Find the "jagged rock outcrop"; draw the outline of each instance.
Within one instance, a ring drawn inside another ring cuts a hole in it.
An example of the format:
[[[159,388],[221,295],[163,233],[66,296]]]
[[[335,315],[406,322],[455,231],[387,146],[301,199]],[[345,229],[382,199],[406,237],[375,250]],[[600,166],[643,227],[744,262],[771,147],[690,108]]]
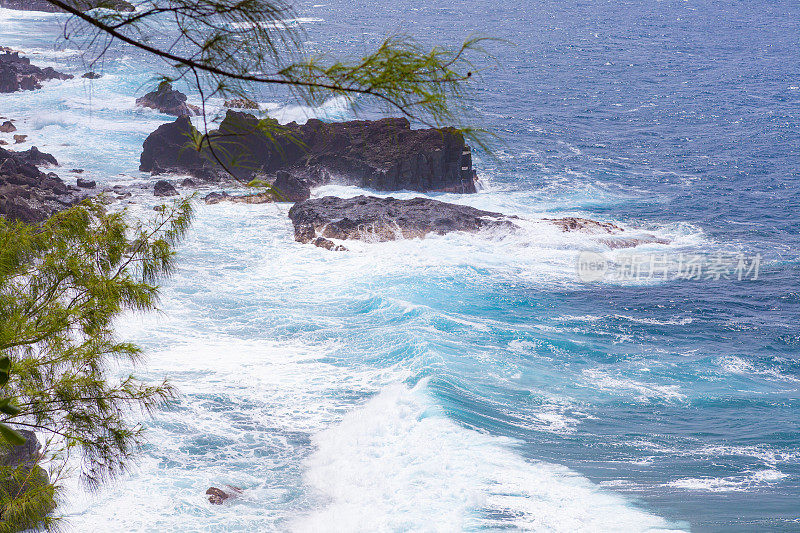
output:
[[[426,198],[416,198],[407,200],[362,196],[346,199],[330,196],[303,201],[295,204],[288,212],[294,226],[295,240],[327,248],[333,244],[329,239],[382,242],[406,238],[420,238],[430,233],[441,235],[456,231],[476,232],[483,229],[498,228],[508,230],[516,228],[512,218],[499,213],[480,210],[469,206],[448,203]]]
[[[249,181],[254,175],[271,174],[284,171],[294,176],[294,185],[305,183],[310,188],[327,183],[342,183],[380,190],[442,191],[468,193],[476,192],[476,175],[472,167],[471,152],[460,133],[450,128],[413,130],[406,119],[328,123],[313,119],[302,125],[293,122],[283,126],[272,120],[258,120],[254,115],[229,110],[219,129],[210,134],[213,144],[219,147],[215,154],[238,179]],[[224,171],[207,149],[199,153],[190,146],[189,140],[194,131],[189,121],[180,116],[175,122],[161,126],[147,138],[143,147],[140,170],[158,174],[167,172],[188,174],[205,179],[214,179],[224,175]]]
[[[0,125],[0,132],[7,133],[13,132],[17,130],[17,129],[11,121],[6,120],[1,124]]]
[[[126,12],[134,11],[134,5],[124,0],[66,0],[65,3],[70,4],[81,11],[86,11],[100,7]],[[45,0],[0,0],[0,7],[17,10],[49,12],[53,13],[66,11]]]
[[[43,69],[35,66],[30,63],[30,59],[19,55],[19,52],[5,51],[0,56],[0,93],[9,93],[21,90],[33,90],[42,88],[41,82],[56,79],[64,80],[73,78],[73,76],[55,71],[52,67],[47,67]]]
[[[14,152],[14,155],[19,159],[30,164],[38,167],[43,166],[47,167],[52,166],[58,166],[58,163],[54,156],[50,154],[44,153],[38,150],[37,146],[33,146],[28,151]]]
[[[181,117],[185,115],[191,116],[200,114],[199,107],[186,103],[187,96],[179,91],[172,88],[169,82],[164,81],[160,83],[156,91],[151,92],[142,97],[136,99],[136,104],[140,106],[155,109],[162,113]]]
[[[54,174],[45,174],[35,165],[42,164],[56,164],[56,160],[51,155],[42,153],[34,147],[24,152],[14,152],[0,148],[0,214],[10,220],[18,220],[29,223],[40,223],[56,212],[71,206],[86,196],[80,193],[77,188],[70,187]]]
[[[140,157],[140,170],[148,172],[154,175],[167,174],[188,174],[203,180],[213,181],[223,175],[222,169],[217,168],[191,145],[191,136],[196,132],[188,116],[184,115],[177,118],[174,122],[161,125],[144,140],[143,151]]]

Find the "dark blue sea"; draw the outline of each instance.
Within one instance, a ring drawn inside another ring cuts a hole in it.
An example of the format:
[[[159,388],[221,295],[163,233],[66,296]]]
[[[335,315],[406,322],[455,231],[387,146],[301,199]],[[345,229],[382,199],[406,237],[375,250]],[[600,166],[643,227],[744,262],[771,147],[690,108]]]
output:
[[[435,194],[435,198],[521,216],[522,229],[511,234],[451,235],[388,243],[354,243],[341,255],[293,242],[286,206],[198,205],[195,224],[179,255],[180,271],[165,284],[161,314],[129,317],[120,326],[121,335],[144,346],[151,358],[134,372],[153,381],[167,375],[183,393],[179,403],[148,421],[150,443],[135,473],[90,496],[75,485],[63,508],[74,531],[661,531],[729,532],[800,531],[800,3],[788,0],[382,1],[319,0],[298,5],[296,22],[312,51],[350,57],[370,50],[391,33],[407,33],[430,45],[456,46],[474,34],[501,39],[484,44],[494,58],[477,60],[472,98],[464,102],[463,121],[489,131],[490,152],[475,152],[482,189],[477,195]],[[132,49],[116,47],[105,57],[100,80],[54,82],[37,92],[2,96],[3,109],[41,150],[54,153],[65,169],[79,167],[103,184],[147,184],[151,179],[137,170],[141,143],[156,126],[172,119],[133,104],[168,67]],[[87,59],[59,36],[65,16],[0,11],[1,44],[24,50],[37,62],[79,75]],[[357,116],[339,99],[314,109],[267,92],[257,98],[279,120],[345,119]],[[571,216],[614,223],[639,245],[618,249],[597,235],[562,231],[543,219]],[[246,489],[234,504],[209,509],[203,491],[216,482]],[[582,256],[601,260],[606,271],[590,279],[578,266]],[[327,186],[314,195],[377,194],[351,187]],[[136,201],[130,213],[145,216],[149,208]]]

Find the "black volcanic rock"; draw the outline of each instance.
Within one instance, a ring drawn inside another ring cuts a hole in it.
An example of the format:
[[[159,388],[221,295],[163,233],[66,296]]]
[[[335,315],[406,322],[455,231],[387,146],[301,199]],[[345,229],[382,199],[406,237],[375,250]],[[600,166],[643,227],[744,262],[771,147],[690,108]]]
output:
[[[31,64],[28,58],[20,56],[18,52],[12,52],[6,51],[0,55],[0,93],[9,93],[21,90],[33,90],[41,88],[41,82],[54,79],[59,79],[64,80],[73,78],[73,76],[57,72],[49,66],[43,69]]]
[[[39,223],[58,211],[74,205],[84,197],[78,190],[67,185],[54,174],[45,174],[39,170],[34,162],[45,162],[52,165],[55,159],[48,154],[44,154],[33,148],[25,152],[13,152],[0,148],[0,214],[10,220],[18,220],[29,223]]]
[[[311,182],[300,177],[296,174],[281,170],[277,172],[276,178],[273,184],[279,195],[277,199],[292,202],[299,202],[310,198]]]
[[[89,189],[97,187],[96,186],[96,182],[93,180],[91,180],[83,178],[78,178],[77,181],[77,186],[80,188],[85,188]]]
[[[187,98],[185,94],[173,89],[170,83],[166,82],[161,82],[156,90],[149,93],[142,97],[136,99],[136,105],[155,109],[162,113],[178,116],[189,115],[197,115],[201,112],[196,106],[186,103]]]
[[[303,243],[323,244],[328,249],[331,243],[326,239],[377,241],[381,242],[407,238],[420,238],[430,233],[442,235],[454,231],[476,232],[483,229],[492,228],[512,229],[517,226],[507,217],[499,213],[484,211],[472,207],[423,198],[406,200],[361,196],[348,199],[328,196],[296,203],[288,212],[294,226],[296,240]]]
[[[421,192],[439,191],[475,193],[476,174],[472,168],[471,153],[461,134],[452,128],[412,130],[406,119],[328,123],[313,119],[302,125],[293,122],[282,127],[274,120],[259,120],[251,114],[229,110],[219,129],[211,133],[212,143],[220,148],[215,153],[239,179],[248,181],[255,175],[286,171],[310,188],[327,183],[349,184],[380,190],[413,190]],[[207,150],[202,153],[187,147],[192,124],[180,118],[173,123],[160,126],[144,143],[140,169],[156,174],[165,172],[186,173],[205,178],[224,175],[223,170]]]
[[[58,162],[53,155],[41,152],[40,152],[35,145],[26,151],[15,152],[15,155],[22,160],[34,166],[58,166]]]
[[[192,125],[188,116],[184,115],[179,117],[172,123],[163,124],[147,137],[143,145],[143,151],[140,157],[140,170],[148,172],[154,175],[165,174],[188,174],[204,180],[214,180],[224,173],[211,163],[191,145],[190,137],[198,132]]]
[[[158,197],[175,196],[179,194],[175,188],[172,184],[165,180],[160,180],[155,183],[153,192],[154,196]]]

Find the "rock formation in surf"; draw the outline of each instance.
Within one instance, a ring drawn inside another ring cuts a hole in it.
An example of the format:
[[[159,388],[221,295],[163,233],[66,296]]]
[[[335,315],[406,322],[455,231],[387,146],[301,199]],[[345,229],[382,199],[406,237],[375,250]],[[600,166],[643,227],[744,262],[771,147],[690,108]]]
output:
[[[334,241],[353,240],[380,242],[411,238],[421,238],[432,233],[441,235],[457,231],[473,233],[486,229],[498,229],[511,230],[519,228],[519,218],[462,205],[448,203],[426,198],[416,198],[408,200],[362,196],[346,199],[330,196],[297,202],[288,212],[294,226],[295,240],[333,250],[347,249]],[[575,231],[600,236],[598,241],[612,248],[625,248],[650,243],[665,243],[670,242],[647,234],[628,237],[624,228],[610,223],[575,217],[567,217],[556,219],[543,219],[542,222],[551,223],[565,232]]]
[[[142,97],[136,99],[136,104],[140,106],[155,109],[162,113],[177,116],[191,116],[200,114],[200,109],[196,106],[186,103],[187,96],[179,91],[172,88],[171,84],[165,81],[160,83],[156,91],[151,92]]]
[[[42,87],[41,82],[55,79],[64,80],[74,78],[70,75],[61,73],[50,67],[42,69],[31,64],[30,59],[20,56],[19,52],[5,50],[0,56],[0,93],[9,93],[24,90],[36,90]]]
[[[420,238],[430,233],[442,235],[454,231],[476,232],[483,229],[495,228],[512,229],[516,227],[511,217],[462,205],[448,203],[426,198],[416,198],[408,200],[362,196],[346,199],[330,196],[298,202],[288,212],[294,226],[295,239],[299,242],[330,248],[332,243],[329,239],[347,240],[388,241],[404,238]]]
[[[190,145],[189,139],[195,132],[189,120],[182,116],[172,123],[162,125],[144,141],[140,170],[155,174],[172,173],[189,174],[205,180],[217,180],[227,175],[218,160],[240,180],[249,181],[255,177],[272,181],[281,179],[292,186],[292,196],[302,199],[312,187],[330,183],[349,184],[383,191],[410,190],[422,192],[441,191],[465,193],[476,193],[476,174],[472,167],[471,153],[460,132],[450,128],[412,130],[406,118],[328,123],[313,119],[302,125],[293,122],[282,127],[274,120],[260,120],[251,114],[229,110],[219,129],[209,134],[216,149],[213,154],[207,149],[199,152]],[[282,179],[279,171],[287,172]]]

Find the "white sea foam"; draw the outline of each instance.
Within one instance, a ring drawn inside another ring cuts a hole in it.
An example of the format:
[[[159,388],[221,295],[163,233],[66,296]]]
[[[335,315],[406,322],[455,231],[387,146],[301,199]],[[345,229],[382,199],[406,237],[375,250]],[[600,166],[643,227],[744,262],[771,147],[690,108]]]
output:
[[[636,401],[648,403],[653,400],[676,402],[686,401],[686,395],[681,392],[679,385],[666,385],[644,382],[621,376],[615,376],[603,371],[595,369],[587,369],[582,372],[592,387],[619,395],[630,397]]]
[[[760,470],[744,475],[719,478],[684,478],[673,481],[663,486],[687,490],[705,492],[730,492],[747,491],[756,488],[774,484],[787,477],[788,475],[778,470],[771,469],[767,470]]]
[[[783,373],[779,369],[772,367],[765,368],[761,365],[756,365],[739,356],[727,356],[718,359],[717,364],[727,373],[742,375],[752,377],[756,377],[765,378],[772,381],[792,382],[796,383],[800,381],[797,377]]]
[[[632,507],[620,496],[606,492],[564,467],[545,463],[526,461],[514,451],[515,441],[463,429],[446,418],[435,405],[425,399],[424,383],[411,390],[402,385],[389,386],[362,407],[346,415],[340,423],[318,434],[313,440],[319,449],[309,458],[305,479],[319,494],[321,506],[293,523],[294,531],[453,531],[483,527],[494,528],[502,526],[531,531],[646,531],[671,530],[667,521]]]

